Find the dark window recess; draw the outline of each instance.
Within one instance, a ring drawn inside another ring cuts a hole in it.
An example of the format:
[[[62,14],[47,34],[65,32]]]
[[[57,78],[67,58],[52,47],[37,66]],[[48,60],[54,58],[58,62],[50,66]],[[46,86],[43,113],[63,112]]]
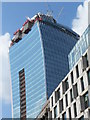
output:
[[[79,77],[79,73],[78,64],[76,67],[76,73],[77,79]]]
[[[69,120],[71,120],[71,108],[68,109],[69,115]]]
[[[88,92],[87,92],[82,96],[80,96],[80,101],[81,107],[81,111],[83,111],[89,107],[89,103]]]
[[[25,87],[25,72],[23,68],[19,73],[19,81],[20,85],[19,83],[20,87],[20,118],[26,118],[26,94],[25,90],[26,92]]]
[[[54,111],[54,118],[58,117],[57,116],[57,106],[55,106]]]
[[[83,92],[84,90],[84,81],[82,76],[80,80],[81,80],[81,86]]]
[[[89,66],[88,59],[87,53],[85,56],[86,60],[86,62],[87,68]]]
[[[66,108],[68,105],[68,98],[66,93],[65,97],[66,103]]]
[[[82,69],[84,70],[89,66],[88,59],[87,53],[86,55],[82,57]]]
[[[75,99],[78,95],[78,92],[77,83],[73,86],[73,91],[74,97]]]
[[[68,89],[69,87],[68,78],[66,80],[62,82],[63,92],[64,94]]]
[[[66,120],[66,112],[62,114],[62,120]]]
[[[57,120],[60,120],[60,118],[57,118]]]
[[[72,89],[70,90],[71,102],[72,102],[74,98],[73,96],[73,92]]]
[[[59,105],[60,113],[63,111],[63,99],[59,101]]]
[[[48,111],[48,118],[51,120],[52,120],[52,111]],[[43,120],[42,118],[41,120]]]
[[[88,83],[90,86],[90,69],[87,73],[88,79]]]
[[[89,104],[88,93],[88,91],[84,96],[85,108],[85,109],[88,108]]]
[[[65,84],[66,90],[67,91],[69,87],[68,78],[65,80]]]
[[[55,92],[55,102],[57,102],[59,100],[60,96],[60,88],[56,91]]]
[[[73,70],[71,73],[71,77],[72,85],[74,81],[73,74]]]
[[[88,116],[90,119],[90,108],[88,111]]]
[[[82,116],[78,119],[80,120],[84,120],[84,116]]]
[[[77,114],[76,102],[74,104],[74,114],[76,118]]]
[[[51,97],[51,102],[53,108],[53,97]]]

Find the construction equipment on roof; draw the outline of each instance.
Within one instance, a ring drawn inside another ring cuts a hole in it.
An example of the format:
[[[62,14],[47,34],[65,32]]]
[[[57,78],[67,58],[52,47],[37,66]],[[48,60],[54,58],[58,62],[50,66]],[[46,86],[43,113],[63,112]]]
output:
[[[18,41],[22,39],[22,32],[19,28],[14,34],[14,40],[13,41],[17,43]]]
[[[31,29],[34,23],[34,21],[31,21],[27,20],[23,25],[22,32],[23,30],[23,33],[27,34]]]
[[[55,21],[52,17],[53,16],[47,15],[46,15],[39,13],[37,14],[33,17],[32,18],[26,17],[27,19],[23,25],[21,29],[19,29],[14,33],[14,37],[12,39],[11,46],[18,42],[22,39],[24,35],[30,33],[28,32],[32,30],[31,29],[36,21],[43,21],[41,20],[46,21],[46,18],[45,17],[47,16],[48,19],[47,20],[52,22],[56,22]]]

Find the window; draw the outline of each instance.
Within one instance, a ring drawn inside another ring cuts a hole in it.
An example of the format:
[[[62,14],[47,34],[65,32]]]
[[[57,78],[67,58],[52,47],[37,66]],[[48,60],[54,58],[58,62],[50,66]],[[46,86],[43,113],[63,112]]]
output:
[[[62,82],[63,94],[68,90],[69,86],[68,77],[66,80]]]
[[[90,69],[87,73],[88,77],[88,83],[90,86]]]
[[[88,92],[87,92],[82,96],[80,96],[80,101],[81,107],[81,111],[83,111],[88,108],[89,104]]]
[[[86,65],[88,68],[88,57],[86,53],[85,57],[86,61]]]
[[[82,57],[82,65],[83,71],[89,66],[88,61],[87,53],[86,55]]]
[[[66,92],[69,87],[68,79],[68,77],[65,81],[65,82]]]
[[[55,106],[54,111],[54,118],[58,117],[57,116],[57,106]]]
[[[66,104],[66,108],[68,106],[68,102],[67,93],[65,96]]]
[[[66,112],[62,114],[62,120],[66,120]]]
[[[71,77],[72,85],[74,81],[73,76],[73,70],[71,73]]]
[[[73,95],[72,89],[70,90],[71,102],[72,102],[74,98]]]
[[[81,77],[80,81],[81,79],[81,86],[83,92],[84,90],[84,84],[83,77]]]
[[[60,96],[60,87],[55,93],[55,101],[57,102],[59,100]]]
[[[57,91],[58,101],[60,97],[60,87]]]
[[[53,108],[53,97],[51,97],[51,102]]]
[[[78,95],[77,82],[73,87],[74,98],[76,98]]]
[[[76,103],[74,103],[74,112],[75,118],[77,115]]]
[[[52,120],[52,111],[49,111],[48,118],[49,116],[50,120]]]
[[[63,99],[59,101],[59,105],[60,113],[63,111]]]
[[[78,119],[80,120],[84,120],[84,116],[82,116]]]
[[[77,79],[79,77],[79,73],[78,64],[76,67],[76,71]]]
[[[88,91],[84,96],[84,97],[85,109],[88,108],[89,104],[88,95]]]
[[[71,120],[71,108],[68,109],[69,115],[69,120]]]

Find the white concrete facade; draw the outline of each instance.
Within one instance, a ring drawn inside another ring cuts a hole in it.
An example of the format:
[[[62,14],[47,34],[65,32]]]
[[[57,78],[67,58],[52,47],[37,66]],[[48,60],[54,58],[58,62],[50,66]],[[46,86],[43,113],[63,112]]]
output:
[[[62,81],[55,90],[50,97],[50,116],[53,118],[63,118],[63,119],[67,118],[71,119],[72,118],[79,118],[79,120],[80,120],[84,118],[89,118],[90,116],[90,47],[89,47],[73,68]]]

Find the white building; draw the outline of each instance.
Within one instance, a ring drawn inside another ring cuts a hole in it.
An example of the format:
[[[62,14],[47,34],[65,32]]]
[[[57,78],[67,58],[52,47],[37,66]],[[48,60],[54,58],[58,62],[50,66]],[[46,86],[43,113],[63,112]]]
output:
[[[71,118],[77,118],[80,120],[84,120],[84,118],[90,118],[90,24],[88,27],[74,47],[71,51],[69,55],[69,65],[70,71],[67,75],[60,83],[58,86],[53,92],[49,99],[48,105],[48,109],[49,108],[47,112],[45,112],[46,107],[44,105],[44,109],[41,112],[38,118],[47,118],[48,115],[48,118],[58,118],[58,119],[62,118],[63,120],[67,118],[68,118],[71,120]]]
[[[50,97],[50,113],[52,118],[64,118],[62,119],[69,118],[80,118],[80,120],[84,118],[89,118],[90,116],[90,46],[83,55],[72,69],[68,74],[62,81],[55,90]]]

